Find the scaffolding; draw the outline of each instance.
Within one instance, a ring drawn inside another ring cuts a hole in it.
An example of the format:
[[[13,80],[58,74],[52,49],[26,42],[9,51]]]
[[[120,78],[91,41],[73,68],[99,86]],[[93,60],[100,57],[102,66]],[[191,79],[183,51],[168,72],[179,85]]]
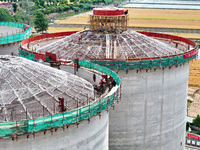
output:
[[[98,32],[111,33],[122,33],[122,32],[127,30],[128,20],[128,15],[111,16],[105,16],[90,14],[90,21],[89,21],[91,26],[91,30],[92,32],[96,32],[100,33]]]
[[[4,112],[8,112],[4,114],[6,115],[11,114],[11,109],[6,109],[5,101],[7,100],[8,105],[15,105],[18,110],[21,106],[21,110],[16,111],[18,114],[14,117],[17,117],[17,120],[8,120],[6,123],[1,120],[0,127],[0,138],[9,137],[16,138],[21,135],[26,135],[33,134],[33,136],[38,132],[45,132],[49,130],[56,129],[60,127],[64,128],[74,124],[78,126],[80,122],[86,120],[90,121],[90,117],[91,118],[97,115],[100,116],[102,111],[108,110],[111,106],[114,107],[114,103],[119,99],[120,95],[120,80],[117,74],[107,68],[94,64],[89,61],[79,61],[79,65],[92,70],[109,75],[112,75],[115,80],[116,80],[117,84],[108,94],[94,101],[93,98],[84,95],[92,94],[91,86],[88,82],[84,81],[78,77],[70,75],[61,71],[56,70],[39,64],[31,64],[35,62],[33,62],[26,60],[22,58],[14,58],[11,56],[1,56],[0,64],[8,69],[3,72],[1,79],[1,86],[5,85],[4,88],[1,88],[1,92],[0,107],[1,117]],[[69,105],[73,106],[73,103],[79,101],[79,107],[69,109],[65,112],[59,113],[51,113],[52,107],[52,99],[54,102],[57,94],[62,97],[67,96],[71,99],[75,98],[76,99],[70,101]],[[28,108],[28,111],[35,111],[39,113],[42,112],[44,116],[35,116],[29,117],[33,114],[27,112],[25,108]],[[68,86],[64,85],[64,80],[69,81]],[[6,76],[9,81],[5,82],[5,79],[2,78]],[[50,103],[50,107],[45,107],[46,103]],[[42,103],[39,105],[36,105],[33,103]],[[90,102],[84,103],[85,100]],[[37,100],[33,101],[34,97]],[[41,104],[45,106],[40,107]],[[23,63],[27,61],[29,63]],[[51,71],[51,74],[47,73]],[[76,98],[80,98],[80,101]],[[42,111],[43,108],[46,111]],[[12,77],[7,77],[10,75]],[[30,98],[25,98],[28,96]],[[13,85],[6,84],[8,83]],[[41,107],[41,111],[39,110]]]
[[[66,106],[67,111],[75,109],[78,107],[86,106],[87,105],[95,100],[94,93],[93,85],[85,80],[79,77],[69,73],[39,64],[32,61],[29,61],[26,59],[8,56],[1,56],[0,59],[1,68],[0,87],[0,122],[20,121],[30,119],[48,116],[59,112],[58,105],[58,98],[60,97],[64,98],[65,108]]]

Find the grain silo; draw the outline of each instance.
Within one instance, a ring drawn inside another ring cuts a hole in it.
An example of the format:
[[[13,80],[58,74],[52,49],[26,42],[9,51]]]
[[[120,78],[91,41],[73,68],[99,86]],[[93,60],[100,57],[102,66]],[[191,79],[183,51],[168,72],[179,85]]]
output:
[[[100,96],[95,95],[93,85],[88,81],[75,75],[34,62],[23,58],[5,55],[0,57],[0,71],[1,75],[0,80],[0,128],[0,139],[1,149],[8,150],[13,149],[18,150],[31,150],[46,149],[50,150],[61,149],[79,150],[88,149],[93,149],[97,150],[108,149],[108,113],[106,110],[118,99],[118,86]],[[84,74],[91,74],[89,70],[83,68],[78,71]],[[109,73],[116,77],[118,76],[113,72],[111,70]],[[98,66],[94,70],[98,71]]]
[[[189,65],[189,60],[196,58],[197,52],[196,44],[190,40],[181,37],[159,33],[145,32],[137,32],[127,29],[128,12],[118,8],[102,8],[100,9],[94,9],[92,14],[90,14],[91,30],[87,30],[75,33],[62,39],[41,47],[34,51],[34,55],[46,55],[47,53],[52,53],[56,55],[57,61],[67,62],[77,58],[80,60],[89,60],[93,63],[99,64],[116,71],[122,80],[122,101],[116,106],[115,111],[110,111],[109,140],[109,146],[110,150],[121,150],[125,149],[138,150],[170,150],[183,150],[185,143],[185,121],[187,105],[187,93]],[[26,51],[26,56],[33,52],[27,48],[27,41],[22,44],[22,49]]]

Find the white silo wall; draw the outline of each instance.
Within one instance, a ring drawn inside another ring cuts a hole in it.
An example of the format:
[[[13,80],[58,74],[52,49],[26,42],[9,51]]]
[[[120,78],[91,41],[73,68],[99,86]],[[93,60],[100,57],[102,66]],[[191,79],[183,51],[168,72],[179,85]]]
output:
[[[176,67],[162,69],[153,70],[146,72],[146,70],[141,70],[143,71],[137,73],[133,70],[128,72],[128,74],[124,71],[119,71],[119,75],[122,81],[122,99],[119,104],[115,105],[115,111],[111,110],[109,115],[110,119],[109,132],[109,149],[112,150],[183,150],[185,141],[185,121],[187,105],[188,73],[189,75],[189,63],[184,64],[184,65]]]
[[[101,115],[101,119],[100,120],[98,116],[91,118],[90,122],[88,125],[88,121],[81,122],[78,127],[78,129],[76,125],[72,125],[67,129],[63,132],[63,129],[61,128],[58,129],[56,133],[54,129],[53,136],[49,130],[44,136],[43,132],[35,134],[35,139],[33,139],[33,135],[30,135],[29,139],[27,136],[20,136],[18,137],[18,141],[14,140],[13,142],[11,138],[5,139],[1,139],[0,142],[0,149],[5,150],[59,150],[108,150],[108,125],[109,123],[108,118],[108,114],[105,110]]]

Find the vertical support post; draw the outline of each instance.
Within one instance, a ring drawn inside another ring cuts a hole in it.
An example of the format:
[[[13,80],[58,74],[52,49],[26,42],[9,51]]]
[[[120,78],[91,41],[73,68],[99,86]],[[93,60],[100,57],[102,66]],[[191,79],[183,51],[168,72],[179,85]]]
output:
[[[27,108],[26,109],[26,119],[28,119]]]
[[[76,70],[78,73],[78,68],[80,68],[79,63],[79,58],[76,58],[75,60],[77,64]]]
[[[18,134],[18,125],[16,120],[16,141],[18,141],[18,136],[17,138]]]
[[[64,111],[63,114],[63,133],[65,131],[64,122]]]
[[[56,104],[54,102],[54,115],[56,111]]]
[[[90,122],[90,104],[89,106],[89,112],[88,110],[89,115],[88,120],[88,125]]]
[[[99,101],[99,119],[101,119],[101,98]]]
[[[53,123],[53,119],[51,114],[51,135],[53,135],[53,129],[52,131]]]
[[[79,116],[78,109],[77,110],[77,121],[76,125],[77,123],[77,129],[79,124],[79,122],[78,124],[79,120]]]
[[[44,116],[44,105],[43,107],[43,118]]]
[[[63,112],[67,109],[64,108],[64,98],[60,97],[59,98],[58,97],[61,108],[62,113]]]
[[[35,140],[35,119],[33,117],[33,137]]]
[[[89,103],[89,98],[87,94],[87,106]]]

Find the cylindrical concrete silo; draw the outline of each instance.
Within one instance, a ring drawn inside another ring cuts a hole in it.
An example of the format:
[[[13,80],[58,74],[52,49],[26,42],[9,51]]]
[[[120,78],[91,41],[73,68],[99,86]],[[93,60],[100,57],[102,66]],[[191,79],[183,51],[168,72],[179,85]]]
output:
[[[4,55],[6,56],[0,56],[0,71],[1,75],[0,80],[1,84],[0,91],[1,100],[0,98],[0,140],[1,148],[5,150],[16,149],[25,150],[30,149],[34,150],[39,149],[64,149],[79,150],[88,149],[97,150],[108,149],[108,113],[104,110],[109,108],[116,99],[107,96],[113,95],[117,97],[117,87],[109,93],[106,93],[100,97],[95,96],[92,84],[84,79],[69,73],[62,71],[37,63],[28,60],[23,58],[10,56]],[[90,71],[82,69],[81,71],[83,76]],[[59,99],[61,99],[64,98],[64,103],[59,103]],[[59,109],[63,107],[65,109]]]
[[[185,120],[187,105],[186,101],[188,81],[189,61],[196,57],[197,51],[195,43],[187,39],[171,35],[145,32],[137,32],[127,29],[127,22],[128,16],[123,10],[119,9],[101,8],[103,9],[94,9],[92,14],[90,14],[91,30],[86,30],[73,34],[46,46],[40,47],[36,52],[45,54],[46,52],[50,52],[56,54],[57,60],[61,60],[65,62],[78,58],[81,60],[89,59],[92,63],[96,63],[114,70],[118,73],[122,81],[122,100],[117,106],[114,111],[110,111],[109,134],[109,146],[110,150],[154,150],[158,149],[169,150],[183,150],[185,143]],[[81,41],[77,38],[80,34],[82,35]],[[21,48],[26,49],[25,46]]]
[[[187,107],[187,96],[188,78],[189,66],[187,62],[184,65],[176,67],[161,69],[154,70],[150,70],[146,72],[146,70],[141,70],[138,74],[136,71],[132,70],[127,73],[124,71],[119,71],[119,75],[122,81],[122,100],[118,106],[117,104],[115,111],[111,111],[110,114],[109,142],[111,150],[115,150],[132,149],[137,150],[141,149],[146,150],[161,150],[159,149],[168,150],[184,150],[185,134],[185,119]]]

